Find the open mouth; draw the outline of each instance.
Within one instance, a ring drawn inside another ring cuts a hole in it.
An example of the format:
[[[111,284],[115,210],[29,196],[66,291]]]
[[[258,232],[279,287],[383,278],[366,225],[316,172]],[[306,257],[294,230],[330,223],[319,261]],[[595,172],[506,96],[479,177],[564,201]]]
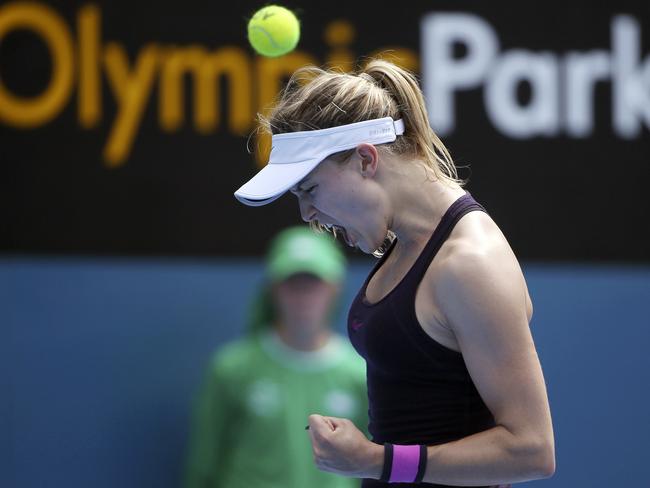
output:
[[[344,240],[347,245],[351,247],[355,247],[354,243],[351,239],[344,227],[333,224],[323,224],[326,228],[332,232],[336,238],[340,237]]]

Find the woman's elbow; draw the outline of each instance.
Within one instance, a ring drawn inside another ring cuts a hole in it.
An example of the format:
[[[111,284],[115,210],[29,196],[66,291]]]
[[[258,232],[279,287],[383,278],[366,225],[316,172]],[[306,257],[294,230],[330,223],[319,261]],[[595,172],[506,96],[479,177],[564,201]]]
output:
[[[546,451],[544,454],[544,460],[541,467],[541,472],[542,478],[548,478],[554,475],[556,467],[555,451],[552,442],[546,449]]]
[[[543,436],[531,435],[524,436],[513,436],[512,452],[513,459],[518,459],[518,477],[520,481],[529,481],[551,477],[555,472],[555,459],[554,444],[552,438],[548,439]]]
[[[552,440],[542,440],[535,443],[533,448],[529,449],[531,465],[530,467],[532,476],[536,479],[548,478],[554,475],[556,466],[554,444]]]

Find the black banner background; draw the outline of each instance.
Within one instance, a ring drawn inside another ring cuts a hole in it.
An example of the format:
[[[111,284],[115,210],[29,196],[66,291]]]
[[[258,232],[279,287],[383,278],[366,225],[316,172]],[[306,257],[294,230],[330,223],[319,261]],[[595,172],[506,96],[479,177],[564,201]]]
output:
[[[57,116],[37,127],[25,129],[0,118],[0,249],[3,253],[227,256],[259,254],[277,228],[301,221],[292,194],[266,207],[250,209],[238,203],[231,194],[258,169],[253,157],[246,152],[248,130],[236,135],[227,126],[230,86],[221,91],[221,122],[219,128],[203,135],[194,128],[192,78],[184,76],[184,122],[174,132],[160,129],[159,80],[155,78],[128,157],[115,168],[107,165],[102,152],[119,110],[104,69],[101,80],[101,117],[93,128],[82,128],[79,117],[77,68],[69,97]],[[650,261],[650,199],[646,192],[650,153],[648,123],[641,122],[641,134],[626,140],[612,128],[612,83],[605,81],[595,85],[593,130],[588,137],[577,138],[560,129],[559,135],[514,139],[497,130],[486,112],[483,86],[456,92],[456,128],[443,138],[458,164],[471,166],[469,189],[502,228],[519,257],[527,260]],[[575,1],[534,3],[511,1],[485,2],[407,2],[403,5],[367,1],[284,4],[297,10],[303,26],[299,49],[323,63],[333,49],[322,37],[328,23],[342,19],[354,26],[354,39],[346,48],[359,58],[379,49],[403,47],[421,54],[420,22],[424,13],[459,12],[475,14],[491,25],[500,40],[499,53],[514,49],[554,53],[559,59],[569,51],[611,50],[611,23],[615,15],[627,14],[639,22],[641,61],[650,66],[650,7],[646,1],[604,2]],[[127,2],[122,0],[107,2],[41,2],[63,19],[78,50],[77,15],[84,6],[97,5],[101,18],[101,50],[111,41],[124,46],[131,66],[145,45],[154,43],[162,48],[202,45],[207,51],[229,45],[245,50],[253,67],[256,60],[245,39],[246,18],[263,4],[247,1],[234,3],[189,1]],[[48,86],[53,63],[45,43],[31,31],[19,28],[0,38],[0,84],[13,94],[33,98]],[[16,3],[2,2],[0,16]],[[645,92],[650,94],[650,74],[645,81]],[[522,101],[527,98],[525,86],[520,87]]]

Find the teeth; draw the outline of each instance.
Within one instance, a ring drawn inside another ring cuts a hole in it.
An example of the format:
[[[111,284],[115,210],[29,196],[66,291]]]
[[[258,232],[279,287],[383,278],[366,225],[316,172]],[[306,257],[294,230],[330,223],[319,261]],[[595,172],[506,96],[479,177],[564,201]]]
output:
[[[333,232],[334,236],[337,238],[341,237],[345,241],[348,246],[352,246],[351,242],[349,241],[347,233],[343,227],[337,225],[325,223],[321,223],[324,227]]]

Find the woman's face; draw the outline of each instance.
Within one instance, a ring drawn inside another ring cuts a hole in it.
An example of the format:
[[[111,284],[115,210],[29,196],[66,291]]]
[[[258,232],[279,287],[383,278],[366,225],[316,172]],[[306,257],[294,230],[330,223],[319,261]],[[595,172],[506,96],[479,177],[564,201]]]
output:
[[[332,227],[343,237],[348,245],[359,248],[366,253],[371,253],[381,246],[386,236],[388,228],[387,219],[388,214],[385,195],[375,178],[376,162],[370,169],[363,153],[355,152],[344,164],[326,158],[305,178],[291,190],[298,198],[301,215],[306,222],[317,221],[325,226]],[[371,147],[376,158],[376,149],[369,145],[363,145]]]

